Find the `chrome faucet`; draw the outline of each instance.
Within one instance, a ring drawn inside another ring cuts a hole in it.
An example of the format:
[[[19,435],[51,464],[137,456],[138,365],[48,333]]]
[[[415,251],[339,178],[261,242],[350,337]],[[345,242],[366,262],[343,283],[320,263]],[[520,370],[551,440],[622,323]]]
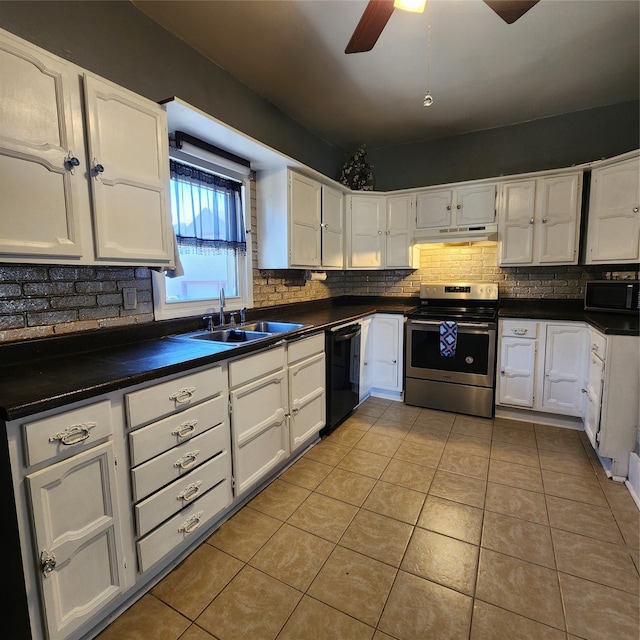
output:
[[[246,307],[242,307],[240,310],[240,322],[243,326],[245,324],[246,318]]]
[[[225,324],[224,309],[226,302],[224,288],[220,288],[219,301],[220,305],[219,318],[219,325],[221,326]]]

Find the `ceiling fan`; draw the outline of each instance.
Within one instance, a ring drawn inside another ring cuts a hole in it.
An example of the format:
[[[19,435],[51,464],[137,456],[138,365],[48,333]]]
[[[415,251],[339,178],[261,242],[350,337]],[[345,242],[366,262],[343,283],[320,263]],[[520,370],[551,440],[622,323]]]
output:
[[[396,7],[401,8],[402,3],[397,0],[370,0],[345,50],[346,54],[368,51],[372,49]],[[536,4],[540,0],[482,0],[506,22],[511,25]],[[424,11],[424,2],[419,3],[413,2],[412,5],[421,4],[422,9],[406,9],[413,11]]]

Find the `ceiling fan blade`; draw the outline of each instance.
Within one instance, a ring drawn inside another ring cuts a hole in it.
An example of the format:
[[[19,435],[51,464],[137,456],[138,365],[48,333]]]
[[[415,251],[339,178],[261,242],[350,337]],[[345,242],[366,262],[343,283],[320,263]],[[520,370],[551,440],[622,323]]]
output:
[[[512,24],[539,2],[539,0],[484,0],[484,2],[508,24]]]
[[[368,51],[372,49],[392,14],[394,9],[394,0],[370,0],[345,50],[345,54]]]

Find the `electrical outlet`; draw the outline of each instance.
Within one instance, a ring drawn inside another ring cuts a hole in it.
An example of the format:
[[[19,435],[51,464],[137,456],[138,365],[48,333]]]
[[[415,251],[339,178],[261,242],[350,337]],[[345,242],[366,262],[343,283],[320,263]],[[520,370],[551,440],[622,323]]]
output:
[[[123,288],[122,293],[123,291],[124,310],[131,310],[136,309],[137,305],[137,291],[135,287],[131,287],[129,288]]]

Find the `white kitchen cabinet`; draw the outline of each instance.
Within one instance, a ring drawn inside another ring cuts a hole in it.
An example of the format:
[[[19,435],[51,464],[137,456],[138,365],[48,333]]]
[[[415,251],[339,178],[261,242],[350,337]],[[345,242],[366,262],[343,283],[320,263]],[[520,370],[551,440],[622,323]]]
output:
[[[579,417],[583,415],[585,364],[587,337],[585,324],[578,322],[549,322],[530,320],[505,320],[500,321],[498,377],[497,388],[497,404],[564,416]]]
[[[288,419],[288,396],[285,346],[279,346],[231,362],[229,366],[231,425],[234,476],[236,497],[255,487],[274,469],[290,455],[290,441]]]
[[[497,389],[498,404],[527,408],[533,408],[534,396],[536,354],[538,346],[537,339],[538,323],[529,321],[505,321],[501,323],[501,336],[499,342],[499,373]]]
[[[121,533],[119,528],[113,445],[107,442],[27,476],[34,526],[34,534],[42,576],[41,585],[50,640],[62,640],[88,620],[123,592],[125,587]]]
[[[369,335],[373,316],[367,317],[360,320],[361,336],[359,345],[358,356],[360,364],[359,393],[359,402],[361,402],[370,395],[371,385],[371,373],[372,369],[370,361],[371,351],[371,343]]]
[[[317,438],[320,431],[326,424],[326,398],[325,387],[326,383],[325,338],[323,333],[290,343],[287,350],[288,354],[288,387],[289,395],[288,412],[290,423],[290,446],[292,454]]]
[[[544,265],[577,264],[582,184],[582,172],[575,172],[503,182],[501,188],[498,222],[498,261],[501,266],[516,265]]]
[[[637,151],[633,154],[626,154],[623,159],[615,158],[596,165],[592,170],[587,223],[587,234],[585,260],[587,264],[600,264],[633,263],[640,261],[640,161]]]
[[[313,179],[286,168],[259,172],[257,183],[258,231],[260,240],[258,251],[259,267],[265,269],[300,268],[343,268],[343,216],[342,193]]]
[[[453,186],[449,188],[434,188],[419,192],[416,197],[416,228],[420,229],[452,227],[491,223],[495,222],[496,206],[496,183],[470,183],[465,186]]]
[[[5,108],[0,126],[0,191],[3,203],[3,215],[0,220],[0,260],[30,263],[168,265],[173,263],[171,219],[166,199],[169,179],[166,115],[162,107],[118,86],[86,73],[81,69],[3,31],[0,35],[0,80]]]
[[[540,410],[579,417],[583,414],[584,397],[583,393],[587,338],[587,328],[579,322],[569,324],[547,324],[545,330],[544,375]]]
[[[585,430],[607,474],[617,480],[622,481],[627,477],[629,468],[629,453],[634,450],[640,414],[640,406],[638,390],[640,386],[640,338],[636,336],[614,335],[605,335],[594,329],[589,330],[589,346],[590,352],[586,388],[588,397],[585,412]]]
[[[323,185],[322,190],[322,237],[321,252],[322,256],[321,265],[324,268],[344,269],[344,194],[336,189]]]
[[[379,313],[372,316],[369,327],[365,333],[366,338],[364,366],[365,388],[372,395],[397,399],[402,397],[403,385],[403,355],[404,333],[404,316],[400,314],[389,314]]]
[[[347,200],[347,219],[348,223],[347,268],[357,269],[412,268],[411,247],[411,237],[413,226],[414,195],[392,196],[388,198],[378,194],[362,195],[350,195]]]

